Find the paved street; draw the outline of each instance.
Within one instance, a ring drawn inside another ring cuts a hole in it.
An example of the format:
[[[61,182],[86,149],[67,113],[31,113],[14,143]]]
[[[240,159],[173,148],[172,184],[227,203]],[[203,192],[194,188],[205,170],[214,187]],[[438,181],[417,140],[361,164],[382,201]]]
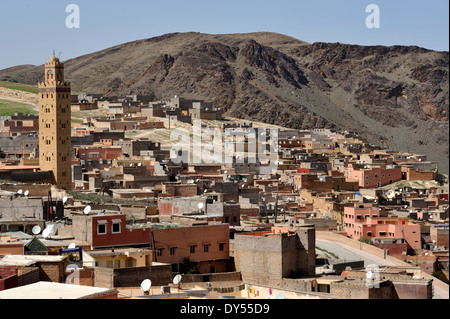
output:
[[[329,251],[336,255],[341,259],[349,261],[354,261],[363,260],[365,267],[369,265],[375,265],[382,266],[380,265],[391,266],[395,266],[395,264],[384,259],[378,257],[366,252],[354,248],[338,242],[335,242],[323,239],[316,239],[316,247]]]

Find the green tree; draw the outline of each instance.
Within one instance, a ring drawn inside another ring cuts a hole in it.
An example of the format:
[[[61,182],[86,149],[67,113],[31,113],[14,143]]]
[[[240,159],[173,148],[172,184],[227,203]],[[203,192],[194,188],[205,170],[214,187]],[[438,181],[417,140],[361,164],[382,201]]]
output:
[[[362,236],[357,240],[360,242],[371,245],[372,243],[372,242],[371,238],[363,236]]]
[[[195,274],[199,273],[198,267],[198,263],[196,262],[191,261],[189,257],[185,257],[183,260],[183,263],[180,264],[180,273],[185,274]]]

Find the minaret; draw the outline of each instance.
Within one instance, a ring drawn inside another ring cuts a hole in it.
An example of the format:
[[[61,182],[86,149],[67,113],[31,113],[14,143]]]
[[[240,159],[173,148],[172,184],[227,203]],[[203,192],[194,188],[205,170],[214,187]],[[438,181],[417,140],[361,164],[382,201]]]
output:
[[[39,91],[39,162],[41,171],[52,171],[55,185],[63,189],[68,190],[72,189],[71,152],[71,92],[70,83],[64,81],[64,65],[57,57],[53,56],[48,63],[45,63],[45,81],[38,83]]]

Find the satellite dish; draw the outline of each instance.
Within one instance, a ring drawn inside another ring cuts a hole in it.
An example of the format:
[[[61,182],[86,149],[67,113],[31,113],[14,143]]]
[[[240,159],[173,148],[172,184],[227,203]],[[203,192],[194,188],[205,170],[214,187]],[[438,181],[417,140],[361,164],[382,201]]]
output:
[[[146,279],[141,283],[140,287],[143,292],[148,292],[150,290],[152,283],[150,279]]]
[[[138,167],[141,167],[142,165],[142,163],[138,163]]]
[[[17,192],[17,194],[21,195],[23,192],[22,188],[21,190],[20,188]]]
[[[198,206],[199,209],[201,209],[205,206],[204,205],[203,203],[199,203]]]
[[[62,200],[62,201],[64,205],[67,201],[68,199],[65,195]]]
[[[272,293],[269,297],[269,299],[275,299],[275,297]]]
[[[91,206],[86,206],[84,210],[84,214],[87,215],[89,214],[91,210]]]
[[[27,189],[24,193],[24,196],[28,196],[29,195],[29,191]]]
[[[173,278],[173,282],[176,286],[177,285],[181,282],[182,277],[181,275],[177,275]]]
[[[73,249],[76,248],[76,244],[75,243],[71,243],[68,247],[69,249]]]
[[[48,228],[47,228],[43,231],[42,235],[44,238],[48,238],[50,236],[51,230]]]
[[[41,227],[37,225],[32,228],[32,232],[34,235],[38,235],[41,231]]]
[[[374,276],[373,275],[372,271],[368,271],[366,274],[366,278],[369,279],[370,279]]]
[[[276,299],[285,299],[285,294],[283,293],[281,293],[277,295]]]

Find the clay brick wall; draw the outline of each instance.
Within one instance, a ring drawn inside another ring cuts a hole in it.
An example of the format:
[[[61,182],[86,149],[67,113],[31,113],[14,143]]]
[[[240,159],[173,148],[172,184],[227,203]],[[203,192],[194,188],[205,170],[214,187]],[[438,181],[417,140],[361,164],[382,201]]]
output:
[[[342,299],[396,299],[392,283],[390,282],[382,282],[378,288],[369,288],[366,286],[365,279],[356,279],[354,280],[348,280],[341,282],[332,282],[330,286],[330,295]]]
[[[315,254],[305,248],[315,244],[313,236],[315,235],[310,232],[301,233],[296,236],[271,236],[265,237],[264,234],[270,232],[262,232],[261,234],[253,235],[235,235],[234,246],[236,266],[236,270],[242,272],[242,280],[247,283],[279,287],[283,287],[283,278],[293,277],[315,273]]]
[[[80,269],[76,269],[72,271],[69,271],[65,273],[66,279],[66,284],[68,281],[68,283],[80,285],[85,286],[94,286],[95,284],[94,275],[95,271],[94,268],[84,268]]]
[[[136,287],[140,286],[141,282],[146,279],[150,279],[155,286],[166,285],[172,282],[172,267],[168,264],[162,264],[160,265],[156,265],[149,267],[142,267],[122,268],[114,269],[99,267],[95,267],[95,286],[108,288],[123,287]]]
[[[48,281],[60,283],[64,282],[65,278],[65,264],[64,262],[56,263],[48,263],[40,262],[35,264],[40,268],[40,281]]]
[[[224,281],[240,281],[242,277],[240,272],[228,272],[224,273],[202,274],[182,275],[182,282],[186,283],[191,282],[204,282],[207,278],[207,281],[211,282]]]
[[[19,273],[18,280],[18,286],[22,286],[38,282],[40,279],[39,277],[40,271],[38,267],[25,267],[24,269],[23,267]]]
[[[414,169],[408,169],[407,171],[406,178],[408,181],[423,180],[434,180],[437,174],[431,171],[417,171]]]

